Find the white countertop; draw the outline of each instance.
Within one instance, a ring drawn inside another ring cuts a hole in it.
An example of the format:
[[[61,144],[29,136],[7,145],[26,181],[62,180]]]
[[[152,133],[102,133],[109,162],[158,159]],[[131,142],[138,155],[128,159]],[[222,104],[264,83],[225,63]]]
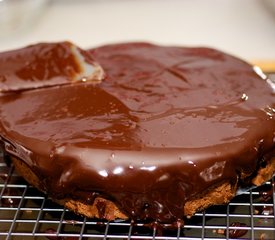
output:
[[[208,46],[217,48],[233,54],[248,60],[255,59],[275,59],[275,10],[271,8],[271,1],[265,0],[96,0],[84,1],[60,0],[51,2],[39,18],[32,20],[33,24],[29,25],[27,30],[18,31],[8,36],[0,36],[0,51],[11,49],[38,42],[68,40],[72,41],[78,45],[87,48],[109,43],[128,41],[148,41],[162,44],[196,46]]]

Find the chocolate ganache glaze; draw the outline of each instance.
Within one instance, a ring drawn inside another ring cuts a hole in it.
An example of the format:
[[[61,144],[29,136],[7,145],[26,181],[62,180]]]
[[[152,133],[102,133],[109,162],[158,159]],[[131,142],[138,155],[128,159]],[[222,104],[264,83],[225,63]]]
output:
[[[207,190],[227,181],[234,185],[242,175],[248,176],[254,174],[261,159],[270,160],[266,156],[274,150],[275,131],[274,108],[274,85],[270,80],[261,78],[252,66],[236,58],[213,49],[203,48],[164,47],[143,43],[128,43],[105,46],[89,50],[89,55],[105,70],[105,79],[99,83],[88,82],[34,89],[18,74],[16,81],[11,80],[11,84],[22,91],[8,91],[0,96],[0,133],[6,151],[24,161],[44,181],[44,190],[56,199],[68,198],[77,199],[85,203],[92,202],[91,195],[101,196],[112,201],[131,219],[152,219],[162,222],[172,222],[184,216],[184,203]],[[44,63],[42,54],[34,65],[38,74],[43,70],[39,66]],[[10,53],[15,62],[17,58],[16,53]],[[28,84],[28,90],[23,92],[25,84]]]
[[[19,91],[37,88],[42,88],[59,85],[57,86],[84,81],[100,82],[104,77],[103,69],[95,62],[90,54],[69,42],[62,42],[58,43],[42,43],[28,46],[28,47],[17,50],[0,53],[0,92]]]

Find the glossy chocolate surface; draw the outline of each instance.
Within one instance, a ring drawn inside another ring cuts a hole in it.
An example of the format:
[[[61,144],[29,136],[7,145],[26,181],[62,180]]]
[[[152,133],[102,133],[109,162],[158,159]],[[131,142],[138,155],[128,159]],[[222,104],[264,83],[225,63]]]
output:
[[[107,76],[100,84],[84,83],[36,89],[19,92],[9,92],[0,96],[0,132],[6,151],[24,160],[45,183],[45,189],[56,198],[68,197],[91,203],[95,196],[102,196],[115,202],[121,210],[133,219],[152,219],[164,222],[171,222],[183,217],[183,209],[185,202],[200,194],[207,189],[223,182],[236,182],[240,171],[250,175],[256,170],[259,161],[274,148],[275,132],[274,107],[275,109],[274,86],[271,81],[261,78],[249,64],[213,49],[201,48],[162,47],[143,43],[131,43],[105,46],[90,50],[91,57],[101,65]]]
[[[51,86],[57,86],[86,81],[100,82],[104,77],[104,73],[102,69],[94,60],[90,54],[69,42],[60,42],[58,43],[42,43],[26,47],[21,49],[0,53],[0,92],[19,91],[30,89],[50,87]]]

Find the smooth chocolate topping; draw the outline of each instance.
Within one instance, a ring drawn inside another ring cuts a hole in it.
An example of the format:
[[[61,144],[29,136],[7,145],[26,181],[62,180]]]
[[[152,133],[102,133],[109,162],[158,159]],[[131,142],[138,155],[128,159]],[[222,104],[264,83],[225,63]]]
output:
[[[102,69],[93,59],[91,55],[69,42],[62,42],[58,43],[42,43],[26,47],[21,49],[0,53],[0,92],[17,91],[58,85],[69,84],[81,81],[87,81],[100,82],[104,77],[104,73]]]
[[[240,173],[253,174],[260,159],[274,148],[275,134],[275,122],[274,117],[275,107],[273,83],[260,77],[250,65],[233,57],[215,50],[206,48],[193,48],[163,47],[142,43],[112,45],[90,50],[90,54],[102,67],[106,74],[106,79],[98,85],[86,83],[33,90],[17,93],[9,93],[0,97],[0,131],[6,151],[24,160],[45,183],[45,189],[56,198],[74,198],[86,202],[95,194],[112,200],[132,219],[152,219],[164,222],[171,222],[183,217],[183,208],[186,201],[191,199],[209,188],[227,181],[236,182]]]

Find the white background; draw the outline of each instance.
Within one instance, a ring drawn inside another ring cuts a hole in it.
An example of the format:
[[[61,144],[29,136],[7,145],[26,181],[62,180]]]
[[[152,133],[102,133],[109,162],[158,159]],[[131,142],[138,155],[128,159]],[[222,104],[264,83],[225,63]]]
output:
[[[19,18],[21,13],[15,13],[24,27],[9,33],[3,23],[8,20],[3,18],[4,14],[2,13],[2,31],[0,23],[0,51],[11,49],[38,42],[69,40],[82,47],[87,48],[109,43],[131,41],[148,41],[162,44],[196,46],[208,46],[217,48],[238,56],[247,60],[270,60],[275,59],[275,9],[271,6],[275,4],[275,0],[96,0],[84,1],[60,0],[51,2],[41,13],[25,5],[24,10],[30,10],[27,14],[30,19],[25,23]],[[32,13],[36,13],[40,17],[32,18]],[[9,0],[0,0],[0,8],[1,2]]]

